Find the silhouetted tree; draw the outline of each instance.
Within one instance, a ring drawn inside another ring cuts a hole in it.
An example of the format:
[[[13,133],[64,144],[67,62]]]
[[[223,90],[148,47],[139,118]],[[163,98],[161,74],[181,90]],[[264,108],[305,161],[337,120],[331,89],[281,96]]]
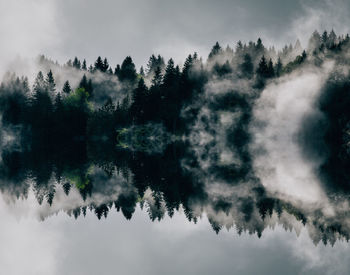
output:
[[[277,62],[275,66],[275,74],[277,77],[281,76],[283,68],[283,65],[281,61],[281,58],[279,57]]]
[[[209,52],[208,60],[210,60],[214,58],[216,56],[222,53],[222,49],[219,43],[217,41],[216,43],[212,48],[210,54]]]
[[[101,56],[98,56],[98,57],[94,65],[94,69],[95,71],[98,70],[102,72],[104,71],[104,62],[102,60]]]
[[[265,56],[262,56],[261,60],[260,61],[257,69],[257,73],[259,77],[265,78],[269,77],[269,70],[268,65],[266,61]]]
[[[138,83],[138,87],[133,91],[132,98],[131,112],[133,119],[137,124],[141,124],[146,122],[146,112],[147,104],[149,104],[148,99],[148,91],[147,87],[144,82],[143,78],[141,78]]]
[[[243,76],[247,78],[251,78],[253,76],[254,70],[254,66],[250,55],[248,53],[246,54],[245,54],[243,58],[243,62],[240,66],[240,69]]]
[[[125,58],[121,66],[121,68],[119,74],[119,79],[122,81],[127,81],[130,83],[134,83],[137,77],[136,69],[131,57],[129,56]]]
[[[62,90],[64,94],[69,94],[71,91],[71,89],[69,81],[67,80],[64,84],[63,89]]]
[[[87,68],[86,60],[84,59],[82,64],[82,68],[81,66],[82,70],[85,70],[86,72]]]
[[[72,66],[77,69],[81,69],[81,62],[80,61],[76,56],[73,61],[73,62]]]

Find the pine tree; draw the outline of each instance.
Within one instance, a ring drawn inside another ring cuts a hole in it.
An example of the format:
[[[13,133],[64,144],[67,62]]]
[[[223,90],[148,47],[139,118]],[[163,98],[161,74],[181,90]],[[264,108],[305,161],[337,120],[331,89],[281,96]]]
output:
[[[141,78],[138,83],[138,87],[137,88],[133,90],[132,99],[133,102],[131,108],[132,117],[137,124],[146,122],[145,121],[145,111],[147,107],[147,87],[144,82],[143,78]]]
[[[79,84],[79,88],[84,88],[86,91],[86,89],[88,85],[88,83],[86,75],[84,74]]]
[[[328,41],[327,46],[329,49],[334,48],[337,41],[337,37],[333,29],[332,29],[328,37]]]
[[[256,55],[259,56],[262,54],[264,54],[265,47],[264,46],[262,42],[261,38],[258,38],[257,42],[255,47]]]
[[[105,58],[103,62],[102,70],[100,71],[104,72],[108,72],[107,71],[109,67],[109,64],[107,58]]]
[[[212,48],[210,53],[209,54],[208,59],[210,60],[214,58],[216,56],[222,53],[222,49],[218,42],[216,42],[216,43]]]
[[[94,94],[93,93],[94,88],[93,87],[92,81],[93,80],[89,79],[87,85],[86,90],[89,94],[90,99],[92,97],[93,97]]]
[[[64,90],[62,90],[64,94],[69,94],[71,91],[71,89],[69,81],[67,80],[64,84],[63,89]]]
[[[80,61],[76,56],[73,61],[73,64],[72,64],[74,68],[79,69],[81,69],[81,62]]]
[[[188,77],[190,76],[188,75],[193,65],[193,58],[191,54],[186,58],[184,65],[183,70],[182,72],[183,76]]]
[[[54,110],[56,113],[62,112],[63,108],[63,105],[61,93],[59,93],[61,92],[57,93],[56,97],[55,97]]]
[[[24,94],[28,94],[30,91],[28,78],[26,77],[22,77],[22,89],[24,93]]]
[[[52,71],[50,70],[47,75],[46,79],[45,80],[46,86],[48,91],[52,93],[54,92],[56,88],[55,88],[56,86],[53,75]]]
[[[283,68],[283,65],[281,61],[281,58],[279,57],[277,62],[275,66],[275,74],[277,77],[281,76]]]
[[[101,57],[99,55],[94,65],[94,71],[98,70],[102,72],[104,69],[104,62],[103,62]]]
[[[85,70],[86,72],[87,68],[86,60],[84,59],[82,64],[82,68],[81,66],[82,70]]]
[[[274,68],[273,63],[271,57],[268,63],[267,73],[267,77],[271,78],[274,77],[275,73],[274,72]]]
[[[162,73],[163,69],[164,71],[165,65],[164,58],[159,55],[157,57],[154,55],[152,55],[149,59],[149,60],[147,64],[147,77],[153,77],[155,71],[159,66],[160,68]]]
[[[266,61],[265,56],[262,56],[262,57],[259,63],[257,71],[258,76],[261,76],[259,77],[265,78],[269,76],[268,66]]]
[[[66,64],[68,67],[73,67],[72,61],[73,60],[69,59]]]
[[[118,63],[114,71],[114,74],[119,77],[120,73],[120,71],[121,69],[119,64]]]
[[[154,73],[155,70],[157,66],[156,67],[157,59],[155,56],[156,55],[151,55],[147,64],[147,73],[149,77],[152,73]]]
[[[322,42],[320,34],[315,30],[312,35],[310,39],[309,38],[308,48],[309,50],[314,51],[318,51],[319,48]]]
[[[247,78],[251,78],[253,75],[254,70],[254,66],[250,55],[248,53],[246,54],[245,54],[243,58],[243,62],[240,66],[241,71],[243,76]]]
[[[237,42],[236,49],[236,55],[238,55],[238,56],[243,54],[243,46],[241,41],[240,40]]]
[[[41,71],[39,71],[36,78],[34,82],[33,89],[34,92],[42,92],[46,90],[44,77]]]
[[[324,31],[322,35],[321,40],[324,45],[327,45],[328,43],[328,35],[327,31]]]
[[[119,79],[122,81],[127,81],[133,84],[137,77],[137,74],[136,69],[131,57],[129,56],[127,56],[122,63],[119,75]]]
[[[173,85],[174,80],[175,82],[176,74],[174,64],[174,62],[172,58],[168,61],[168,63],[165,71],[164,80],[164,85],[169,86]]]
[[[154,73],[154,76],[152,80],[152,86],[155,87],[160,87],[162,83],[163,79],[162,73],[161,72],[161,68],[159,67],[157,67]]]

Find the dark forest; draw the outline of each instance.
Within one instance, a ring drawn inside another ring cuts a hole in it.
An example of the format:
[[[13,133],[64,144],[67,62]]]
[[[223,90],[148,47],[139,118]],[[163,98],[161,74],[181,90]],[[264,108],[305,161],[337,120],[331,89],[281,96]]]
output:
[[[188,55],[183,65],[176,65],[176,61],[155,54],[150,57],[146,66],[138,69],[129,55],[114,68],[107,59],[100,56],[90,65],[76,57],[62,65],[44,56],[39,56],[37,62],[40,69],[31,85],[27,76],[19,76],[11,72],[6,74],[0,86],[1,140],[0,188],[3,193],[18,199],[27,197],[31,187],[39,204],[55,205],[55,194],[62,191],[68,196],[74,188],[81,196],[82,201],[65,211],[76,218],[90,210],[100,219],[107,216],[113,207],[130,220],[138,204],[148,212],[151,220],[162,220],[167,213],[171,218],[182,207],[188,220],[196,222],[205,211],[216,234],[224,227],[233,227],[217,218],[214,213],[224,213],[232,218],[238,232],[248,232],[260,236],[267,225],[266,220],[275,213],[279,218],[284,213],[293,217],[303,225],[308,224],[314,228],[313,242],[334,243],[338,239],[350,239],[350,226],[341,222],[342,211],[333,219],[325,220],[316,210],[304,209],[295,203],[274,196],[265,189],[253,167],[250,145],[252,138],[251,127],[255,105],[265,88],[284,79],[295,78],[307,71],[322,68],[330,62],[333,67],[314,106],[322,115],[322,119],[306,116],[304,128],[299,138],[306,155],[323,155],[324,160],[317,173],[331,201],[336,205],[341,194],[349,195],[350,141],[350,82],[349,71],[344,71],[344,67],[350,64],[350,35],[337,36],[333,30],[321,33],[314,31],[305,50],[298,41],[279,50],[265,46],[260,38],[256,42],[242,43],[225,47],[216,42],[207,58],[200,57],[196,52]],[[214,195],[207,190],[210,184],[226,185],[236,190],[234,194]],[[222,152],[234,152],[236,163],[227,163],[219,158]],[[104,200],[95,199],[94,194],[99,194]],[[284,227],[288,229],[294,225],[285,223]],[[251,194],[246,197],[245,189]]]

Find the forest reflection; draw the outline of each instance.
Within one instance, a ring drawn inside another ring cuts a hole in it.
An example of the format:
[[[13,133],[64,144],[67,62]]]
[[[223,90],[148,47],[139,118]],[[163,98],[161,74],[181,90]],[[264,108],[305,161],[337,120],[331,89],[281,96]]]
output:
[[[349,146],[350,126],[350,78],[344,67],[349,65],[350,37],[337,37],[333,31],[322,36],[317,32],[313,32],[308,49],[302,50],[299,42],[277,54],[273,48],[266,49],[260,40],[244,45],[239,41],[235,51],[228,46],[224,51],[218,43],[214,45],[206,63],[195,53],[187,58],[181,70],[171,58],[166,66],[163,57],[151,55],[146,74],[142,67],[138,74],[130,55],[113,71],[107,60],[100,57],[89,68],[77,58],[62,66],[42,56],[38,62],[45,75],[39,70],[31,92],[27,77],[18,78],[15,74],[7,74],[0,86],[1,134],[0,189],[3,195],[14,199],[26,199],[32,189],[39,204],[55,211],[64,211],[75,218],[85,216],[87,211],[95,213],[98,219],[107,218],[110,211],[121,211],[126,219],[131,219],[138,205],[147,212],[152,221],[160,221],[167,215],[172,217],[176,211],[184,211],[188,220],[195,223],[202,217],[207,217],[216,234],[224,228],[261,236],[266,228],[281,225],[287,230],[299,231],[301,227],[306,227],[314,243],[334,244],[338,240],[349,240],[350,229],[348,173],[350,161]],[[57,91],[54,74],[61,91]],[[73,91],[68,80],[75,84]]]
[[[86,215],[87,210],[95,213],[98,219],[107,218],[110,211],[120,211],[126,219],[131,219],[138,204],[147,213],[152,221],[161,221],[165,215],[172,217],[176,211],[183,210],[188,220],[195,223],[203,216],[207,217],[214,231],[218,233],[222,228],[233,229],[240,233],[256,234],[260,237],[266,228],[281,225],[287,230],[299,231],[305,225],[315,244],[319,242],[334,244],[337,239],[349,239],[348,213],[347,200],[343,201],[343,206],[330,216],[324,216],[321,204],[304,207],[297,201],[281,199],[270,194],[253,174],[249,168],[249,164],[244,165],[244,169],[217,163],[204,170],[192,147],[186,141],[176,141],[168,145],[160,152],[133,151],[119,147],[107,141],[95,143],[79,141],[49,149],[41,144],[33,144],[30,150],[3,150],[2,154],[0,187],[3,195],[18,199],[26,199],[32,188],[38,203],[48,208],[57,205],[70,216],[76,219]],[[340,201],[338,193],[329,193],[330,204],[335,204]],[[80,199],[69,199],[70,193],[79,194]]]

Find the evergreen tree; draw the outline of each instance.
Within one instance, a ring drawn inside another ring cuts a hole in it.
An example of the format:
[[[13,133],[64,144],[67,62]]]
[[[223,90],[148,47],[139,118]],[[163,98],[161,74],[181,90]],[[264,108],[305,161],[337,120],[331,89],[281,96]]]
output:
[[[58,115],[56,114],[62,115],[63,111],[63,103],[61,94],[60,92],[58,93],[57,94],[55,98],[54,107],[54,111],[56,115]]]
[[[68,67],[73,67],[72,61],[73,60],[69,59],[66,64]]]
[[[32,133],[36,138],[36,142],[43,142],[46,144],[49,142],[51,133],[52,125],[52,117],[53,107],[52,103],[51,98],[48,92],[48,87],[47,83],[44,79],[42,72],[40,71],[37,76],[34,83],[33,91],[34,93],[31,99],[30,106],[30,113],[29,122],[32,128]]]
[[[217,76],[222,77],[228,74],[232,73],[232,70],[230,65],[228,61],[227,61],[222,65],[218,64],[217,61],[213,67],[213,71]]]
[[[82,70],[85,70],[86,72],[87,68],[86,60],[84,59],[82,64],[82,68],[81,66]]]
[[[69,81],[67,80],[64,84],[63,89],[64,90],[62,90],[64,94],[69,94],[71,91],[71,89]]]
[[[277,62],[275,66],[275,74],[277,77],[281,76],[283,68],[283,65],[281,61],[281,58],[279,57]]]
[[[214,58],[216,56],[222,53],[222,49],[218,42],[216,42],[216,43],[212,48],[210,54],[209,52],[208,60],[210,60]]]
[[[322,42],[321,37],[318,31],[315,30],[312,35],[310,39],[309,38],[308,49],[311,51],[316,51],[314,50],[318,51],[320,46]]]
[[[154,55],[152,55],[149,59],[148,63],[147,64],[147,77],[153,77],[154,74],[158,67],[162,70],[160,71],[163,72],[165,65],[164,58],[159,55],[157,57]]]
[[[228,44],[225,50],[225,54],[228,56],[233,56],[234,51],[233,50]]]
[[[160,87],[160,84],[161,86],[163,80],[163,76],[161,72],[161,68],[160,67],[156,67],[158,68],[155,70],[154,76],[152,80],[152,86],[155,87]]]
[[[86,89],[88,85],[88,81],[86,75],[84,74],[80,82],[78,87],[80,88],[84,88],[86,91]]]
[[[191,54],[186,58],[183,69],[183,75],[187,77],[189,77],[189,73],[193,65],[193,58]]]
[[[55,92],[56,86],[53,75],[52,71],[50,70],[47,75],[45,81],[46,86],[48,91],[52,93]]]
[[[118,76],[118,79],[120,75],[120,71],[121,69],[119,64],[117,64],[117,65],[114,72],[115,75]]]
[[[174,63],[173,59],[170,59],[168,62],[165,72],[164,79],[164,85],[169,86],[173,85],[175,80],[176,80],[176,73],[174,65]]]
[[[39,92],[43,92],[47,89],[46,88],[44,77],[41,71],[39,71],[36,78],[34,82],[33,89],[33,90],[35,93]]]
[[[140,76],[144,78],[145,76],[145,74],[143,66],[140,67],[140,73],[139,71]]]
[[[94,89],[93,84],[91,79],[89,79],[87,85],[87,87],[85,88],[89,95],[89,98],[92,98],[94,95],[93,90],[94,92]]]
[[[328,37],[328,40],[327,47],[330,49],[334,48],[337,41],[337,37],[333,29],[332,29]]]
[[[261,39],[259,37],[257,41],[255,48],[257,58],[258,57],[264,54],[265,48],[263,44]]]
[[[259,76],[263,78],[267,78],[269,76],[269,72],[268,65],[266,61],[265,56],[262,56],[261,60],[260,60],[257,70],[258,77]]]
[[[78,87],[81,88],[82,88],[88,93],[88,97],[90,98],[93,97],[93,87],[92,80],[90,79],[88,80],[85,74],[84,74],[80,82]]]
[[[132,99],[131,113],[134,121],[136,122],[134,123],[140,124],[145,123],[146,119],[146,110],[148,102],[147,101],[147,95],[148,91],[147,87],[144,82],[143,78],[140,78],[137,88],[133,90]]]
[[[243,62],[240,66],[240,69],[243,76],[247,78],[251,78],[253,75],[254,70],[254,66],[250,55],[248,53],[246,54],[245,54],[243,58]]]
[[[273,63],[271,57],[268,63],[267,74],[268,79],[269,78],[271,78],[275,76],[274,68]]]
[[[27,77],[23,77],[22,80],[22,89],[24,94],[28,94],[30,91],[28,78]]]
[[[127,81],[131,83],[134,83],[137,77],[137,74],[136,69],[131,57],[129,56],[127,56],[122,63],[119,75],[119,79],[122,81]]]
[[[324,31],[321,38],[322,43],[326,46],[327,44],[328,46],[328,35],[327,31]]]
[[[104,72],[108,72],[107,71],[109,67],[109,64],[107,58],[105,58],[103,62],[102,70],[100,71]]]
[[[103,72],[104,68],[104,62],[102,60],[101,56],[98,56],[98,57],[94,65],[94,71],[100,70],[99,71]]]
[[[236,47],[236,55],[241,56],[243,53],[243,45],[241,41],[238,41]]]
[[[76,56],[73,61],[73,64],[72,64],[74,68],[79,69],[81,69],[81,62],[80,61]]]

